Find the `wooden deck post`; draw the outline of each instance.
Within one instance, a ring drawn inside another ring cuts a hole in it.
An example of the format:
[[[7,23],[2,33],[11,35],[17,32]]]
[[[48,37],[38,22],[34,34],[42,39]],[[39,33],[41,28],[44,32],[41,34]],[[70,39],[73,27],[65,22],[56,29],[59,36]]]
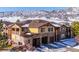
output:
[[[48,36],[48,43],[50,43],[50,36]]]
[[[33,47],[33,38],[30,38],[30,43]]]
[[[42,36],[40,36],[40,45],[42,45]]]
[[[70,31],[71,37],[72,38],[74,36],[72,30],[72,28],[70,28],[71,33]]]

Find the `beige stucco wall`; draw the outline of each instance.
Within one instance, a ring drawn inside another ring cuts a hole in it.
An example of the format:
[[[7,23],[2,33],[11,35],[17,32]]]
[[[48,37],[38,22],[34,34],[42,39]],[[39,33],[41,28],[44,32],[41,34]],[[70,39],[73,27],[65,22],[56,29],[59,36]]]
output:
[[[19,32],[15,31],[12,31],[12,33],[16,33],[20,35],[22,31],[22,30],[19,26],[15,24],[15,25],[10,28],[19,28]]]
[[[12,34],[12,40],[16,43],[18,44],[18,42],[21,42],[23,46],[25,44],[24,41],[28,39],[24,37],[16,34]]]

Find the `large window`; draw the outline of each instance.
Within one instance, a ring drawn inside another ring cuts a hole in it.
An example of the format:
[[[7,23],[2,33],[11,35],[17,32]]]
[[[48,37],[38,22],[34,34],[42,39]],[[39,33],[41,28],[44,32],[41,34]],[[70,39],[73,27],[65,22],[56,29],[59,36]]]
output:
[[[16,31],[19,31],[19,28],[16,28]]]
[[[18,42],[18,45],[22,45],[22,43],[20,42]]]
[[[65,33],[66,32],[66,28],[64,27],[62,27],[61,30],[62,33]]]
[[[41,28],[41,32],[45,32],[45,28]]]
[[[24,28],[22,28],[22,31],[24,31]]]
[[[28,43],[30,43],[30,40],[28,40]]]
[[[12,31],[15,31],[15,28],[12,28]]]
[[[52,32],[53,30],[53,28],[48,28],[48,32]]]

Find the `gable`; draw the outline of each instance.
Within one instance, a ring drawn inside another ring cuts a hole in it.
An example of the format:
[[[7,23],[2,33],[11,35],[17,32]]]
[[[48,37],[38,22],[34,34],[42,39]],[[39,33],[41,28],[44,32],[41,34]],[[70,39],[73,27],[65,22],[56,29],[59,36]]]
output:
[[[68,27],[65,25],[61,25],[61,27]]]
[[[20,28],[20,26],[19,26],[16,24],[15,24],[10,28]]]
[[[45,24],[39,27],[50,27],[48,26],[54,27],[51,23],[47,23]]]
[[[3,27],[7,27],[6,24],[3,24]]]

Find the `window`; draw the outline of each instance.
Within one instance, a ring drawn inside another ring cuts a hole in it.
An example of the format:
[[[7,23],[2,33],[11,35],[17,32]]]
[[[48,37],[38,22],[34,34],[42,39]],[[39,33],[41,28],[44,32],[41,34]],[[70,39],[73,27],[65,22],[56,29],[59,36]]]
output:
[[[16,31],[19,31],[19,28],[16,28]]]
[[[28,43],[30,43],[30,40],[28,40]]]
[[[45,28],[41,28],[41,32],[45,32]]]
[[[53,31],[53,28],[51,28],[51,31]]]
[[[62,27],[61,29],[61,33],[64,34],[66,34],[66,27]]]
[[[48,28],[48,32],[52,32],[53,30],[53,28]]]
[[[63,32],[65,29],[66,28],[62,28]]]
[[[6,30],[8,29],[6,28],[2,28]]]
[[[4,27],[3,29],[5,29]]]
[[[24,31],[24,28],[22,28],[22,31]]]
[[[7,28],[6,29],[7,31]]]
[[[12,28],[13,31],[16,31],[14,30],[16,29]]]
[[[18,42],[18,45],[22,45],[22,43],[20,42]]]

